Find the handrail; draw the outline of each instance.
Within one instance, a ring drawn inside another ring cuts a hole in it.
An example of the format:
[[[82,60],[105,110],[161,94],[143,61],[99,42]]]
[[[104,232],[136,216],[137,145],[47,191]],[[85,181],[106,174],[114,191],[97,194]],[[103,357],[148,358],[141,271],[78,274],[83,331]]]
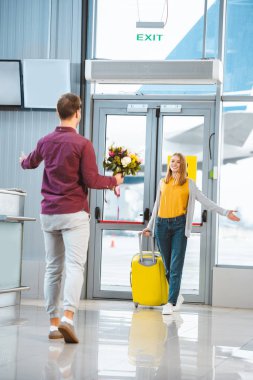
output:
[[[30,290],[30,287],[28,286],[21,286],[19,287],[7,289],[0,289],[0,294],[14,292],[22,291],[26,290]]]
[[[104,224],[127,224],[140,225],[144,225],[144,223],[142,222],[132,221],[116,220],[99,220],[96,222]],[[203,225],[203,223],[192,223],[192,226],[195,227],[202,227]]]
[[[0,222],[17,222],[32,221],[36,221],[36,218],[20,216],[14,216],[4,215],[0,215]]]
[[[98,220],[98,223],[109,224],[127,224],[140,225],[144,225],[144,223],[143,222],[129,221],[119,220],[121,221],[113,220]]]

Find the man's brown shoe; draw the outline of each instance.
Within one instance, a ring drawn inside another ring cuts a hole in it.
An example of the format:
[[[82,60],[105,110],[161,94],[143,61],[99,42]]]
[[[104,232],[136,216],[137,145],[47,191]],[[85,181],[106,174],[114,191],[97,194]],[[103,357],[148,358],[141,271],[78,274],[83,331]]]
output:
[[[61,322],[59,326],[58,327],[59,332],[62,334],[66,343],[79,343],[79,341],[75,333],[74,326],[69,323],[65,322]]]
[[[56,330],[54,331],[50,331],[48,337],[50,339],[63,339],[63,335],[59,332],[61,331]]]

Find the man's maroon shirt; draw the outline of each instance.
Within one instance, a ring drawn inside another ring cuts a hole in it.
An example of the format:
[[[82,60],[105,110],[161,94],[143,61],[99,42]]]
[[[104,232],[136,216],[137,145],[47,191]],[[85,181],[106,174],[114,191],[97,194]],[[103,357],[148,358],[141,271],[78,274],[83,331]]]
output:
[[[94,149],[92,143],[87,139],[80,135],[71,127],[57,127],[53,132],[40,139],[35,150],[29,154],[27,158],[21,164],[23,169],[35,169],[44,159],[44,169],[41,193],[44,196],[41,204],[41,214],[57,214],[74,213],[83,210],[89,212],[87,188],[99,189],[112,188],[117,185],[115,177],[110,177],[99,175]]]

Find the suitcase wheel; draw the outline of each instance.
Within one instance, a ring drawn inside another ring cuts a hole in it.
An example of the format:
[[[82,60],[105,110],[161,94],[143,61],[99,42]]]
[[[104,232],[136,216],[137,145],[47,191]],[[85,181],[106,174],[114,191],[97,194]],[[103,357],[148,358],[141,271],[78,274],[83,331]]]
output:
[[[138,303],[134,303],[135,308],[137,309],[138,307]]]

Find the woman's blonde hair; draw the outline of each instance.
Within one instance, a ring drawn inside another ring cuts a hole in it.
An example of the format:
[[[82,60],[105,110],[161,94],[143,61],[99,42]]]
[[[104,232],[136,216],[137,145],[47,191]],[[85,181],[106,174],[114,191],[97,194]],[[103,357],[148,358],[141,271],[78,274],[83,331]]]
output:
[[[179,177],[178,181],[177,181],[179,185],[183,185],[186,181],[187,175],[187,168],[186,159],[184,155],[180,153],[174,153],[171,157],[172,160],[172,157],[177,156],[180,158],[180,162]],[[170,168],[170,164],[169,162],[165,179],[165,183],[168,183],[170,179],[172,176],[172,171]]]

